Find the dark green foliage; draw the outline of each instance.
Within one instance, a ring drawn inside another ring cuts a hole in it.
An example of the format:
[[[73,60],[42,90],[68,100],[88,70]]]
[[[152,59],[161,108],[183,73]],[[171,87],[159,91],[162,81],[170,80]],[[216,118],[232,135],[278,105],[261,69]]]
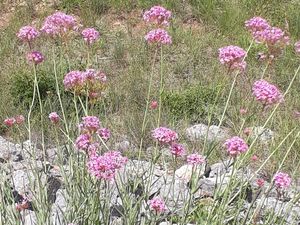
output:
[[[199,84],[194,86],[183,89],[185,90],[175,91],[168,91],[163,94],[163,103],[166,108],[175,120],[186,118],[194,122],[207,121],[207,120],[211,114],[213,120],[217,119],[216,117],[218,113],[215,109],[220,108],[220,104],[222,104],[223,100],[220,95],[222,88],[221,86],[206,86]]]

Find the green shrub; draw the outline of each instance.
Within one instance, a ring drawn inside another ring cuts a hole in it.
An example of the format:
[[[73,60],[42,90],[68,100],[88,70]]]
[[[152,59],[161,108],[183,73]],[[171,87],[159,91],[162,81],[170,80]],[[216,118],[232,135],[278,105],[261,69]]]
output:
[[[221,108],[220,104],[222,104],[223,100],[220,93],[223,88],[220,86],[206,86],[199,84],[196,85],[179,91],[168,91],[163,93],[163,103],[164,107],[168,110],[171,117],[176,120],[181,119],[187,119],[193,122],[205,122],[211,116],[212,121],[217,121],[217,115],[219,115],[218,108]]]
[[[23,104],[27,105],[30,104],[33,96],[34,84],[34,76],[32,72],[25,70],[21,70],[21,69],[17,71],[12,75],[10,85],[11,83],[10,90],[11,94],[13,98],[14,103],[17,104]],[[55,83],[54,74],[41,70],[42,71],[38,71],[37,78],[38,76],[39,89],[42,100],[45,100],[49,92],[50,92],[54,93],[56,89],[55,88]]]

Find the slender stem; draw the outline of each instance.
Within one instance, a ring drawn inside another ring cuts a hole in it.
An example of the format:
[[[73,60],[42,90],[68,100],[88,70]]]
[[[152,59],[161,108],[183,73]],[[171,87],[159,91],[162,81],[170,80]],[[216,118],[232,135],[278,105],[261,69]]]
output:
[[[164,87],[163,78],[163,46],[161,46],[160,49],[160,81],[159,98],[159,106],[158,110],[157,127],[161,126],[160,125],[161,116],[162,102],[162,96]]]

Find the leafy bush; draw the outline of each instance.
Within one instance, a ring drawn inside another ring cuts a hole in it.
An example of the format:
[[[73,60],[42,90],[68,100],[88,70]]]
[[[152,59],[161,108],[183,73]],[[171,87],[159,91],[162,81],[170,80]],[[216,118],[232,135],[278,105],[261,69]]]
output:
[[[173,118],[177,120],[185,118],[190,120],[194,122],[198,122],[202,121],[210,115],[212,116],[212,121],[217,119],[218,110],[214,110],[218,105],[222,104],[223,100],[220,95],[220,91],[222,90],[222,86],[206,86],[199,84],[179,91],[172,91],[168,92],[168,91],[163,94],[163,103]],[[213,112],[213,114],[210,113]]]

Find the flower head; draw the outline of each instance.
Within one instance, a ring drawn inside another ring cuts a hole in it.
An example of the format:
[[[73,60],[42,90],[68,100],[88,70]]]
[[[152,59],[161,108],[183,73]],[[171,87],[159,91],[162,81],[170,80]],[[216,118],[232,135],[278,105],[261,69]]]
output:
[[[228,154],[233,157],[234,157],[242,153],[247,151],[248,150],[248,146],[244,140],[239,137],[236,136],[231,138],[225,141],[224,145],[227,149]]]
[[[227,47],[220,48],[219,51],[219,59],[221,63],[227,67],[228,67],[229,71],[235,70],[236,69],[242,71],[244,71],[246,67],[246,63],[244,60],[244,59],[247,55],[246,51],[243,49],[237,46],[225,46]]]
[[[29,43],[36,39],[40,34],[36,29],[37,28],[35,28],[31,26],[25,26],[21,28],[17,34],[18,38],[22,41],[25,42],[29,42]]]
[[[49,118],[51,122],[55,124],[59,122],[60,119],[58,114],[56,113],[58,112],[52,112],[49,114]]]
[[[298,54],[300,54],[300,41],[299,41],[295,43],[295,52]]]
[[[196,166],[197,165],[203,164],[205,161],[205,157],[199,154],[195,153],[193,154],[191,154],[187,156],[187,162],[188,164]]]
[[[281,172],[277,172],[274,176],[274,182],[276,187],[280,189],[285,189],[289,188],[290,184],[291,186],[291,181],[292,181],[289,175],[285,173]]]
[[[97,131],[100,127],[100,123],[99,119],[95,116],[87,116],[82,118],[83,121],[79,126],[81,130],[81,131],[93,133]]]
[[[84,74],[80,71],[70,71],[70,72],[66,74],[63,81],[65,89],[68,90],[72,91],[76,91],[80,89],[81,89],[84,84]]]
[[[170,147],[170,150],[171,154],[175,156],[175,157],[179,157],[184,155],[186,151],[184,146],[181,144],[176,143],[172,143]]]
[[[264,105],[270,105],[282,102],[283,100],[283,96],[277,87],[273,85],[262,79],[261,80],[255,81],[255,82],[252,88],[253,94],[255,96],[256,100],[260,102]]]
[[[86,28],[81,32],[83,33],[81,33],[85,42],[90,45],[91,44],[92,44],[99,39],[100,35],[98,31],[93,28]]]
[[[174,131],[168,128],[164,127],[160,127],[155,129],[152,131],[152,137],[158,140],[160,143],[165,144],[170,144],[178,139],[178,134]]]
[[[155,109],[158,107],[158,102],[156,101],[151,101],[150,106],[150,108],[154,110]]]
[[[4,124],[9,127],[12,127],[16,122],[15,118],[11,117],[13,118],[8,118],[4,120]]]
[[[83,134],[81,134],[77,139],[76,138],[75,145],[78,150],[82,150],[87,151],[91,143],[91,135],[87,133]]]
[[[15,118],[16,124],[20,124],[24,123],[25,119],[23,115],[19,115],[15,116]]]
[[[42,55],[43,54],[37,51],[31,51],[33,52],[29,52],[27,55],[27,59],[28,61],[33,63],[37,65],[38,64],[42,63],[44,60],[44,56]]]
[[[266,19],[265,19],[261,17],[254,17],[250,19],[245,22],[245,24],[246,28],[254,34],[255,32],[264,30],[270,27],[270,26]]]
[[[155,197],[148,201],[148,205],[149,204],[151,210],[155,211],[157,213],[162,213],[166,211],[166,208],[165,203],[163,199],[159,197]]]
[[[75,17],[66,14],[62,12],[57,12],[51,15],[46,18],[43,25],[41,29],[41,31],[49,35],[54,36],[58,35],[62,35],[72,30],[78,30],[79,25]]]
[[[145,39],[149,44],[154,43],[158,44],[159,45],[168,45],[172,43],[172,39],[170,35],[165,30],[161,29],[157,29],[150,31],[145,37]]]
[[[103,155],[99,155],[95,154],[96,155],[91,156],[87,166],[90,173],[98,179],[111,180],[113,180],[115,176],[116,171],[120,169],[125,165],[128,160],[127,158],[122,156],[120,152],[115,151],[111,151],[111,152],[104,153]]]
[[[275,27],[268,27],[268,28],[255,32],[254,35],[255,40],[259,43],[263,43],[270,47],[271,46],[283,47],[289,44],[289,37],[285,34],[286,33],[279,28]]]
[[[107,128],[101,128],[97,130],[97,134],[105,141],[108,141],[111,135],[111,133],[109,129]]]
[[[159,25],[164,25],[168,26],[169,24],[169,20],[171,17],[171,12],[167,10],[163,7],[159,6],[153,6],[150,10],[146,11],[143,15],[143,18],[145,22],[152,23]]]
[[[256,183],[260,188],[264,186],[265,182],[265,180],[261,178],[259,179],[258,180],[257,178]]]

